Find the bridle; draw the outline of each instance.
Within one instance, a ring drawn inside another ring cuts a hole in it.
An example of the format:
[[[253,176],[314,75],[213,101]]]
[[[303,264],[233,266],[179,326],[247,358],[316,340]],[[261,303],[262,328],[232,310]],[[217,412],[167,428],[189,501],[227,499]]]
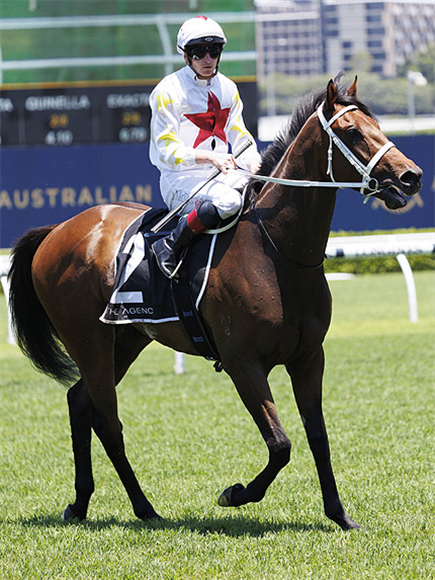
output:
[[[371,173],[382,157],[395,145],[390,141],[383,145],[372,158],[367,165],[360,161],[353,153],[333,131],[332,126],[335,121],[347,112],[358,109],[357,105],[349,105],[340,110],[327,122],[323,112],[323,108],[324,102],[317,108],[317,114],[322,127],[329,137],[329,144],[327,156],[327,169],[326,173],[332,180],[327,182],[284,179],[250,173],[240,168],[233,171],[241,171],[247,176],[261,181],[299,187],[314,187],[337,188],[343,189],[348,188],[360,188],[360,193],[365,196],[364,203],[367,203],[369,197],[377,193],[379,190],[380,185],[377,179],[371,177]],[[347,160],[356,170],[362,177],[362,181],[358,182],[338,182],[334,179],[332,168],[333,144],[335,144]]]
[[[332,182],[337,183],[334,178],[332,167],[333,143],[340,150],[347,160],[360,174],[363,178],[361,185],[360,193],[366,196],[365,204],[368,200],[368,197],[376,193],[379,189],[379,183],[375,178],[371,177],[371,173],[375,166],[385,153],[395,146],[390,140],[384,144],[372,158],[367,165],[363,164],[339,138],[332,129],[332,125],[336,120],[347,112],[359,108],[355,105],[350,105],[339,110],[328,122],[323,113],[323,102],[317,110],[317,113],[322,126],[329,137],[328,158],[328,164],[326,174],[330,176]]]
[[[246,175],[258,180],[290,186],[299,187],[308,187],[347,188],[360,188],[360,192],[364,197],[364,204],[368,201],[370,197],[378,192],[380,185],[377,179],[371,177],[371,173],[382,157],[395,145],[389,141],[383,145],[366,165],[357,158],[353,153],[333,131],[332,126],[336,120],[349,111],[358,110],[357,105],[349,105],[340,110],[328,121],[324,116],[322,103],[316,111],[322,127],[329,137],[329,143],[327,155],[327,168],[326,173],[332,180],[327,182],[315,181],[308,181],[284,179],[252,174],[240,168],[233,171],[241,171]],[[333,148],[334,144],[362,177],[362,182],[337,182],[334,177],[332,167]],[[279,256],[288,263],[295,267],[307,270],[316,270],[322,267],[323,261],[313,266],[308,266],[294,262],[283,256],[271,237],[260,217],[254,204],[254,213],[262,235],[268,242]],[[219,232],[215,230],[213,234]]]

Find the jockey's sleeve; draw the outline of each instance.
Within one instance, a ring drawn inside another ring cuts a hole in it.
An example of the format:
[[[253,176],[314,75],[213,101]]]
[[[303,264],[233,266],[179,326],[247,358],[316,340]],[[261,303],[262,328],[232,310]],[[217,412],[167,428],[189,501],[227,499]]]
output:
[[[152,110],[151,127],[151,136],[150,153],[151,161],[159,168],[163,166],[175,171],[179,171],[195,165],[195,151],[193,147],[185,145],[181,140],[179,136],[180,120],[180,114],[169,95],[162,91],[154,91],[150,97],[150,105]]]

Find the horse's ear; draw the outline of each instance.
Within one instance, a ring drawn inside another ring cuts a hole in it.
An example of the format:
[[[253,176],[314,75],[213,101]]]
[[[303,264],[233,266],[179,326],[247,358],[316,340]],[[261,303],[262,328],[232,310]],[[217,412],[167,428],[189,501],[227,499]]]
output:
[[[358,78],[356,75],[354,81],[348,91],[348,95],[355,98],[357,97],[357,82]]]
[[[331,79],[328,84],[327,90],[326,101],[327,108],[332,112],[334,108],[334,104],[337,102],[338,96],[337,90],[335,85],[332,79]]]

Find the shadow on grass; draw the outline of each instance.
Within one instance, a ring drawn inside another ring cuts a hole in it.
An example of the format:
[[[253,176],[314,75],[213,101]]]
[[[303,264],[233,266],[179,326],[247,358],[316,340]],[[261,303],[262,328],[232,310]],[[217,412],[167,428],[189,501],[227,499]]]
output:
[[[265,521],[261,519],[237,515],[224,518],[203,518],[192,516],[181,517],[176,519],[152,520],[145,521],[137,520],[122,520],[112,517],[97,519],[91,519],[81,522],[66,522],[62,520],[59,514],[51,514],[43,516],[17,520],[23,526],[40,528],[78,526],[95,531],[108,529],[112,527],[119,527],[136,532],[146,530],[173,530],[177,531],[189,530],[203,535],[216,534],[231,537],[240,537],[244,536],[261,537],[269,533],[278,533],[287,531],[296,532],[309,532],[313,531],[330,533],[340,529],[332,524],[325,523],[287,522]]]

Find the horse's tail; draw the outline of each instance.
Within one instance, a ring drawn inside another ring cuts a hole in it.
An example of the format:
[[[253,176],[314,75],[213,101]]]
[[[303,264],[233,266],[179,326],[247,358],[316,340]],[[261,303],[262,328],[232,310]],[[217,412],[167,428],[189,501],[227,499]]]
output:
[[[11,266],[9,273],[10,286],[9,303],[17,344],[37,369],[54,378],[63,384],[68,384],[77,377],[77,371],[74,363],[64,350],[53,326],[36,294],[32,278],[31,268],[34,255],[42,242],[55,226],[46,226],[31,230],[21,237],[13,248]]]

